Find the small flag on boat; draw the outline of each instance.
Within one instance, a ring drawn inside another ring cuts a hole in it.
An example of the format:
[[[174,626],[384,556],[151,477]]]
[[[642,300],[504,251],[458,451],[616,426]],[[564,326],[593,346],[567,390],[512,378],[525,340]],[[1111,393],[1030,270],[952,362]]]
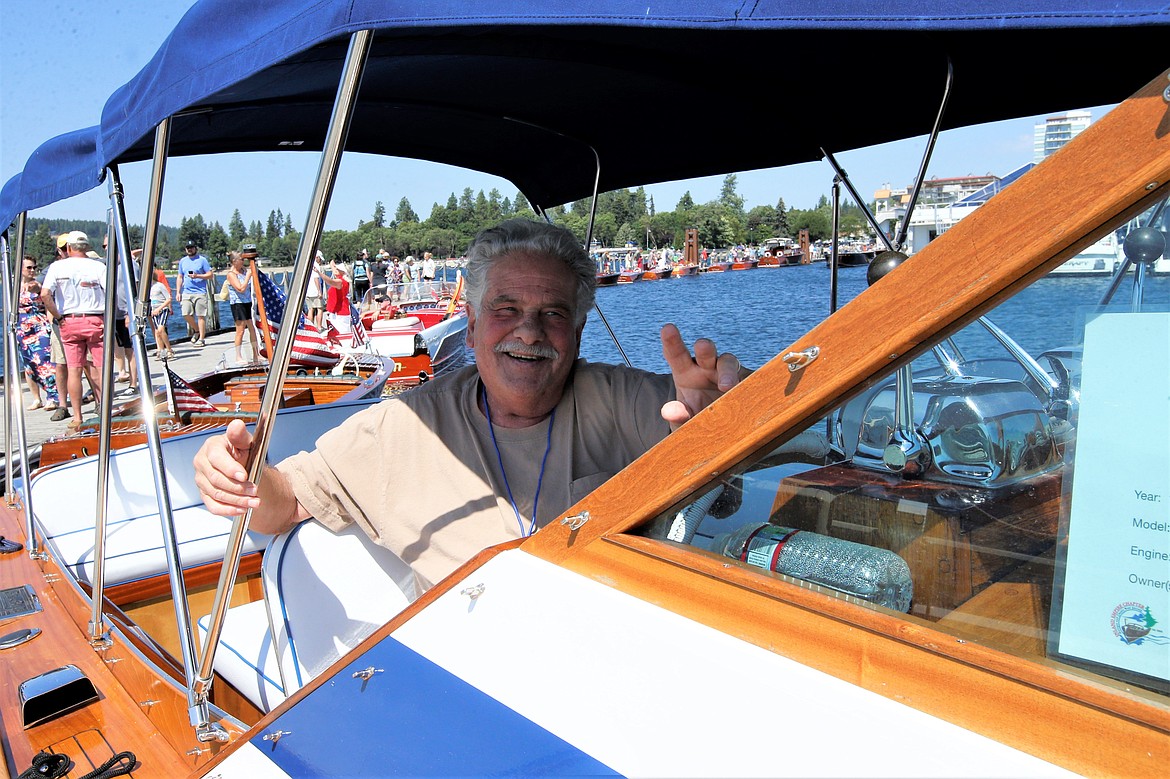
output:
[[[350,314],[352,325],[352,346],[361,346],[367,342],[367,335],[358,310],[358,306],[350,305]]]
[[[171,369],[167,367],[166,372],[172,389],[176,414],[191,412],[217,412],[218,410],[212,403],[202,396],[188,383]]]
[[[301,315],[298,320],[298,327],[289,364],[306,366],[331,367],[337,363],[341,355],[329,342],[328,336]],[[287,299],[283,291],[262,271],[257,271],[257,278],[263,301],[265,318],[274,335],[277,334],[284,318]]]

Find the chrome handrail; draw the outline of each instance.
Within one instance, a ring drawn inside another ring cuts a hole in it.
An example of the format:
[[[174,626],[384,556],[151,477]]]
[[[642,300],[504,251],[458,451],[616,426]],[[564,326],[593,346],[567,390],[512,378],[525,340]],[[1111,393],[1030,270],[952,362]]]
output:
[[[373,30],[363,30],[352,34],[321,157],[321,161],[306,223],[297,252],[294,277],[291,283],[284,318],[272,359],[254,431],[254,437],[247,464],[248,480],[258,484],[261,480],[276,411],[281,397],[297,329],[298,317],[304,303],[315,249],[320,239],[325,217],[351,122],[361,80],[373,37]],[[234,519],[201,654],[199,670],[192,689],[197,700],[206,701],[210,693],[215,652],[222,630],[245,539],[252,513],[250,509]],[[197,730],[202,740],[211,725],[204,721]]]

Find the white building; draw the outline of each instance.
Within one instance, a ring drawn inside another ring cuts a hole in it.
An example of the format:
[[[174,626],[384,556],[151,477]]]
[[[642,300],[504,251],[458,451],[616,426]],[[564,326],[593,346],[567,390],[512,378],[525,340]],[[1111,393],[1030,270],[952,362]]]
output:
[[[1033,162],[1038,163],[1042,161],[1067,143],[1088,127],[1091,122],[1091,112],[1086,110],[1068,112],[1062,115],[1047,118],[1043,124],[1037,123],[1034,128]]]
[[[921,249],[985,202],[989,198],[1083,131],[1091,122],[1091,111],[1078,110],[1047,118],[1034,126],[1034,159],[1001,178],[991,175],[933,179],[923,182],[918,202],[910,218],[910,225],[903,251],[912,254]],[[887,184],[874,193],[876,219],[887,235],[892,235],[905,217],[909,199],[908,188],[894,189]]]

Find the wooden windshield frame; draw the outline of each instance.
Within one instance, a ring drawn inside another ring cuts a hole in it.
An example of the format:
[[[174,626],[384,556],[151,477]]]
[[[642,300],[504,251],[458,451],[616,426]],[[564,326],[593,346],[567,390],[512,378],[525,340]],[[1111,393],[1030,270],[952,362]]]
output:
[[[1091,774],[1115,772],[1111,756],[1117,743],[1125,743],[1137,766],[1163,769],[1170,757],[1170,708],[1156,698],[1073,673],[1061,665],[1007,654],[919,624],[864,609],[769,577],[730,567],[709,554],[625,533],[690,501],[715,479],[804,429],[844,401],[1068,260],[1112,229],[1170,194],[1170,73],[1163,73],[1055,154],[785,350],[821,349],[818,359],[797,372],[777,358],[521,546],[523,550],[701,622],[1066,767]]]

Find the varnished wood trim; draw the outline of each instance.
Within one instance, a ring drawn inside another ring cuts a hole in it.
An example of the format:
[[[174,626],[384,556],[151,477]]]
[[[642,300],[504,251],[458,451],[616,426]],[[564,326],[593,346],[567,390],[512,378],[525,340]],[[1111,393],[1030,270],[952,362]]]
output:
[[[111,586],[105,589],[107,598],[118,605],[123,605],[161,597],[169,597],[171,592],[169,578],[164,575]],[[218,584],[222,562],[212,562],[184,570],[185,585],[188,590]],[[244,555],[240,560],[238,577],[243,578],[259,575],[262,564],[262,552],[255,552]]]
[[[200,747],[187,720],[185,697],[172,679],[147,664],[119,631],[111,631],[112,648],[96,652],[87,641],[88,600],[77,586],[70,586],[51,560],[38,564],[24,551],[0,558],[0,587],[32,585],[44,611],[5,621],[6,630],[37,626],[43,634],[29,643],[4,652],[0,667],[0,713],[8,770],[17,775],[30,765],[34,754],[49,745],[63,743],[82,730],[96,728],[115,751],[127,748],[135,752],[142,764],[141,776],[179,776],[208,760],[211,755],[189,756],[183,752]],[[23,681],[68,663],[76,665],[96,687],[101,700],[26,730],[22,722],[17,690]],[[0,506],[0,535],[26,542],[22,513]],[[88,765],[88,759],[79,754],[74,756],[79,765]],[[225,721],[229,730],[241,731]],[[149,700],[159,701],[154,705],[144,705]]]

